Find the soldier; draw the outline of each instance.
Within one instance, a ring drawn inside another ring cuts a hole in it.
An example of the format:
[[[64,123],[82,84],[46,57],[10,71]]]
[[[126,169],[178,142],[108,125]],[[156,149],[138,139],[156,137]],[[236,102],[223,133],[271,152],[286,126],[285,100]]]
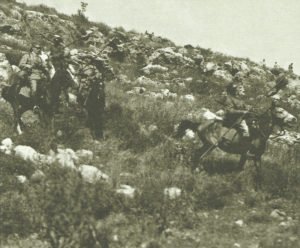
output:
[[[51,46],[50,59],[56,71],[63,70],[67,70],[70,60],[70,51],[65,46],[62,37],[58,35],[54,35],[53,44],[52,48]]]
[[[291,74],[293,74],[293,63],[291,63],[288,67],[288,72]]]
[[[276,78],[275,83],[275,85],[271,91],[267,94],[268,97],[276,95],[279,91],[285,89],[289,82],[289,80],[284,73],[282,73]]]
[[[21,70],[26,72],[30,71],[29,79],[30,89],[31,90],[30,95],[32,97],[34,105],[33,110],[34,112],[38,111],[39,107],[38,106],[38,98],[40,97],[40,93],[42,89],[42,83],[46,81],[48,76],[48,72],[46,67],[43,61],[40,56],[41,52],[41,47],[38,45],[33,45],[30,50],[30,53],[24,55],[21,59],[19,66]],[[24,76],[26,73],[22,75]]]
[[[88,118],[87,123],[96,138],[103,138],[103,124],[104,120],[105,96],[104,75],[100,72],[97,66],[97,58],[92,55],[84,55],[83,57],[84,65],[79,70],[79,78],[80,82],[79,91],[78,101],[87,111]]]
[[[250,107],[250,106],[246,105],[240,98],[239,100],[239,96],[244,95],[244,90],[243,86],[236,83],[231,83],[227,86],[226,90],[226,94],[223,99],[220,103],[225,107],[224,125],[228,127],[234,126],[238,131],[240,131],[243,137],[248,138],[250,137],[249,128],[245,120],[248,115]]]
[[[55,103],[53,107],[55,111],[58,111],[59,107],[59,96],[62,90],[64,96],[67,103],[69,102],[68,88],[73,86],[75,83],[70,73],[69,68],[69,64],[77,64],[76,62],[71,60],[71,56],[70,51],[65,45],[61,36],[57,35],[54,35],[53,44],[50,51],[50,59],[55,69],[55,74],[53,75],[52,82],[53,84],[57,84],[60,86],[60,90],[58,94],[58,96],[54,96],[54,100],[53,100]]]
[[[264,58],[261,63],[261,65],[263,69],[267,69],[266,62],[266,60]]]

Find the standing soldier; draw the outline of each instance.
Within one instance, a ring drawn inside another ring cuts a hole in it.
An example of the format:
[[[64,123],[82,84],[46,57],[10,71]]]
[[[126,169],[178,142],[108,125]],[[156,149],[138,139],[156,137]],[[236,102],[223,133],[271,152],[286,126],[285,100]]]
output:
[[[21,59],[19,66],[22,71],[26,71],[30,70],[29,80],[30,86],[30,96],[32,97],[34,105],[33,110],[35,112],[39,111],[38,102],[40,95],[41,97],[42,84],[47,80],[48,76],[48,72],[46,67],[43,61],[40,56],[41,54],[41,47],[38,45],[33,45],[30,50],[30,53],[24,55]]]
[[[293,63],[291,63],[288,67],[288,72],[291,74],[293,74]]]
[[[103,74],[100,71],[97,66],[97,59],[92,55],[84,55],[83,58],[84,63],[82,67],[79,71],[79,78],[80,82],[78,102],[87,110],[87,123],[95,138],[103,138],[103,125],[104,119],[105,97],[105,90]]]

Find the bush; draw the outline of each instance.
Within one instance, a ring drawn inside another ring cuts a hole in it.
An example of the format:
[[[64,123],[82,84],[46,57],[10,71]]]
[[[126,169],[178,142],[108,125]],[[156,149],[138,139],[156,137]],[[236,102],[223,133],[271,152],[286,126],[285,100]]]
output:
[[[3,45],[7,46],[13,49],[14,50],[20,50],[24,51],[28,50],[28,48],[25,43],[20,41],[21,40],[11,39],[0,37],[0,44]]]
[[[111,28],[107,25],[105,23],[99,22],[92,22],[92,25],[96,26],[100,32],[106,36],[108,35],[111,30]]]
[[[52,15],[56,15],[58,13],[55,8],[49,7],[43,4],[38,4],[40,5],[31,5],[26,7],[27,10],[35,11],[40,12],[44,14]]]
[[[98,247],[99,243],[103,245],[99,247],[109,247],[103,243],[107,238],[105,228],[99,226],[100,220],[104,220],[111,212],[118,207],[117,200],[114,193],[107,184],[101,183],[91,185],[82,181],[79,175],[75,172],[65,169],[53,166],[47,173],[47,180],[41,185],[36,197],[40,201],[39,205],[43,212],[43,220],[45,228],[45,237],[51,243],[52,247],[57,247],[61,244],[68,245],[72,247]]]
[[[24,195],[17,192],[7,192],[2,194],[1,193],[0,204],[0,217],[1,221],[0,228],[0,233],[6,235],[17,233],[23,236],[28,234],[32,232],[34,228],[33,223],[33,218],[35,214],[32,210],[29,203],[30,200]]]
[[[23,53],[23,52],[16,50],[7,50],[3,51],[5,54],[7,59],[11,65],[15,65],[18,66],[21,59],[24,54]],[[1,49],[0,52],[2,52]]]
[[[14,157],[0,153],[0,176],[3,177],[11,175],[24,175],[27,177],[28,177],[33,173],[34,169],[33,165],[28,162],[25,161],[16,157]]]
[[[269,193],[273,197],[283,197],[297,200],[299,197],[299,184],[300,180],[299,167],[296,165],[290,164],[292,165],[285,165],[286,161],[282,161],[281,164],[277,163],[264,163],[262,170],[262,188]]]
[[[226,204],[228,202],[229,198],[232,194],[231,185],[227,182],[220,176],[209,176],[205,173],[201,173],[196,179],[196,183],[194,187],[193,194],[194,203],[196,208],[211,208],[216,209],[223,208]]]

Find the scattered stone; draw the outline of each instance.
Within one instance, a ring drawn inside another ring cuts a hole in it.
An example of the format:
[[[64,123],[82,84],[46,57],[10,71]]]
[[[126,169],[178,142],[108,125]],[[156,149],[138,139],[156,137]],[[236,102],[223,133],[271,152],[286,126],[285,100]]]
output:
[[[37,170],[31,175],[30,180],[30,181],[35,182],[40,182],[46,177],[44,173],[42,172],[44,171],[42,171],[38,169],[39,170]]]
[[[32,162],[35,163],[37,162],[39,158],[39,154],[36,150],[29,146],[19,145],[13,149],[15,153],[15,156],[20,158],[26,161]]]
[[[189,94],[185,95],[180,97],[180,98],[187,101],[192,102],[196,101],[195,100],[195,97],[193,95]]]
[[[179,188],[175,187],[171,187],[169,188],[165,188],[164,191],[164,195],[166,196],[170,199],[174,199],[181,196],[182,190]]]
[[[76,154],[78,158],[78,162],[79,164],[84,163],[91,163],[93,159],[93,157],[94,155],[92,151],[84,149],[81,149],[76,151]]]
[[[185,131],[185,135],[183,137],[184,140],[190,140],[195,138],[196,136],[195,132],[193,130],[189,129],[188,129],[186,130]]]
[[[27,180],[26,176],[22,175],[20,175],[16,176],[16,177],[18,181],[18,182],[22,183],[22,184],[26,182]]]
[[[132,198],[134,198],[135,193],[136,189],[129,185],[123,184],[121,184],[119,189],[118,189],[115,191],[119,194],[122,194],[127,197]]]
[[[270,216],[275,219],[282,220],[284,220],[286,216],[286,213],[281,211],[277,209],[275,209],[271,212]]]
[[[244,221],[242,220],[237,220],[236,222],[235,220],[235,224],[240,227],[244,226]]]
[[[78,169],[84,181],[88,182],[89,183],[94,183],[98,181],[105,180],[105,181],[109,179],[109,176],[104,173],[94,166],[88,165],[80,165]]]

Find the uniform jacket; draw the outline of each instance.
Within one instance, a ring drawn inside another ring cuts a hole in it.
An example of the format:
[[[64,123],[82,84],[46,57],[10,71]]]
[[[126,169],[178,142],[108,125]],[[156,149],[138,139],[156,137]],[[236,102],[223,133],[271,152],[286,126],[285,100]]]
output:
[[[32,70],[31,74],[29,78],[32,80],[40,80],[45,78],[46,77],[46,73],[47,71],[45,66],[42,60],[37,54],[33,53],[28,53],[30,54],[25,54],[21,59],[19,65],[20,68],[23,69],[29,66],[30,68],[31,66]]]
[[[70,54],[69,49],[65,48],[63,45],[59,45],[57,46],[53,46],[51,49],[50,58],[53,65],[56,70],[67,70],[71,59],[70,58]]]

